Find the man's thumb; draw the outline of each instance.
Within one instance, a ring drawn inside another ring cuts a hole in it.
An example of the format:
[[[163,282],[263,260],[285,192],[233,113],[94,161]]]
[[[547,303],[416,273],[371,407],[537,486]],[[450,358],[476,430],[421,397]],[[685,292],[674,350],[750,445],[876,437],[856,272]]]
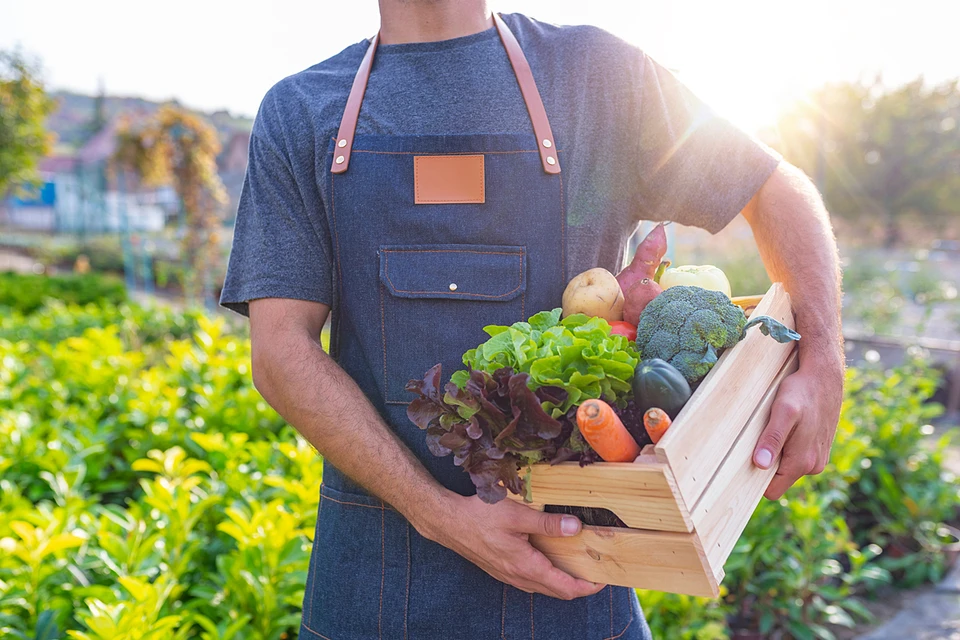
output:
[[[779,456],[787,439],[795,426],[799,417],[799,410],[784,401],[774,403],[769,420],[759,439],[753,458],[754,464],[760,468],[767,469],[771,467],[774,462]]]
[[[528,521],[529,526],[525,527],[524,533],[543,535],[553,537],[563,537],[577,535],[581,529],[581,523],[579,519],[574,516],[539,512],[533,512],[533,517]]]

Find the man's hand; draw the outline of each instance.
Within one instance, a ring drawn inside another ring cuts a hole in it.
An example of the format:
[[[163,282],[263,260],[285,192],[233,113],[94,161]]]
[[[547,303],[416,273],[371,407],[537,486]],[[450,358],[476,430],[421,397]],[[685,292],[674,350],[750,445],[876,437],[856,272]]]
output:
[[[821,363],[804,368],[786,378],[779,388],[768,423],[760,438],[754,453],[754,464],[764,469],[768,468],[782,455],[779,468],[764,495],[770,500],[779,499],[801,476],[821,473],[827,463],[838,422],[842,400],[843,378],[843,366],[825,367]]]
[[[506,499],[494,505],[484,503],[477,496],[465,497],[452,494],[450,508],[421,532],[430,539],[454,551],[478,566],[496,579],[529,593],[537,593],[565,600],[570,600],[596,593],[606,586],[575,578],[553,566],[549,559],[529,544],[529,534],[536,534],[559,537],[576,535],[581,529],[581,522],[575,516],[544,513]]]
[[[800,370],[783,381],[774,403],[769,421],[754,452],[754,465],[768,469],[783,451],[780,467],[764,494],[770,499],[779,499],[790,486],[803,475],[820,473],[826,464],[838,421],[843,391],[844,352],[840,322],[840,275],[838,255],[827,213],[815,188],[800,170],[783,162],[742,212],[752,228],[763,261],[772,281],[783,282],[791,296],[797,330],[802,337],[799,344]]]

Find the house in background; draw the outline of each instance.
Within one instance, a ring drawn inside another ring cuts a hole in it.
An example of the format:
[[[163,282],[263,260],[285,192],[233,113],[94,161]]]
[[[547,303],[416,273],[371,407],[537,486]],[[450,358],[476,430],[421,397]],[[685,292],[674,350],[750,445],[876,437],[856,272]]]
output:
[[[135,97],[107,96],[101,87],[100,95],[94,96],[62,91],[53,93],[59,106],[48,118],[47,125],[57,136],[61,146],[41,162],[40,171],[43,182],[39,187],[0,202],[0,225],[9,228],[30,229],[49,232],[84,233],[114,233],[126,231],[154,231],[181,224],[179,200],[172,188],[145,188],[131,175],[117,176],[108,171],[108,163],[115,150],[117,125],[124,118],[140,119],[150,117],[162,104]],[[203,115],[217,130],[222,146],[217,162],[218,171],[228,196],[228,202],[222,213],[224,224],[232,226],[245,175],[252,120],[222,110]]]
[[[5,226],[28,230],[70,233],[114,233],[126,231],[158,231],[164,228],[169,217],[176,217],[179,202],[172,188],[143,188],[130,176],[114,176],[108,170],[108,163],[114,152],[116,140],[116,121],[103,128],[83,144],[76,152],[49,156],[41,161],[39,169],[43,182],[39,187],[23,189],[23,193],[8,200],[4,222]]]

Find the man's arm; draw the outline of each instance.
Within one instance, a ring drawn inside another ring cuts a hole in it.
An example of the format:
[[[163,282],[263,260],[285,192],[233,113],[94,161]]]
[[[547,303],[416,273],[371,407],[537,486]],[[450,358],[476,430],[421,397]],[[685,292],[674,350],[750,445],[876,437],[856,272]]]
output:
[[[507,499],[495,505],[484,504],[476,496],[465,498],[442,487],[384,422],[356,384],[322,349],[318,339],[330,308],[322,304],[296,300],[268,298],[250,301],[253,382],[265,399],[335,467],[401,512],[422,535],[455,551],[500,580],[524,590],[567,599],[593,594],[603,586],[576,579],[556,568],[526,540],[530,533],[558,536],[578,534],[581,524],[575,517],[541,513]]]
[[[801,339],[799,344],[800,370],[783,381],[776,398],[769,421],[754,452],[754,463],[767,469],[782,451],[780,467],[764,495],[776,500],[803,475],[820,473],[828,461],[831,446],[837,427],[842,399],[845,360],[840,322],[840,272],[837,248],[826,210],[816,189],[803,172],[784,161],[779,166],[742,212],[752,228],[762,259],[772,280],[782,282],[790,294]]]

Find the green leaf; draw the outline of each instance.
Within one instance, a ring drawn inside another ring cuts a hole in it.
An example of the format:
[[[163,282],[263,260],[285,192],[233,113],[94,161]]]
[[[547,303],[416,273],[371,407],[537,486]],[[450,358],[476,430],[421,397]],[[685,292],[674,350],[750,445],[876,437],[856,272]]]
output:
[[[750,319],[744,327],[741,339],[748,329],[756,325],[764,335],[772,337],[779,343],[784,343],[800,340],[800,334],[784,325],[770,316],[755,316]]]
[[[55,612],[49,609],[40,612],[37,621],[36,631],[34,636],[34,640],[57,640],[60,636],[60,632],[54,618]]]
[[[536,314],[529,319],[529,325],[534,329],[542,332],[554,327],[559,323],[562,312],[562,308],[556,308],[551,311],[543,311]]]
[[[451,380],[455,385],[461,389],[465,388],[466,383],[469,379],[469,372],[465,370],[458,370],[451,375]]]

